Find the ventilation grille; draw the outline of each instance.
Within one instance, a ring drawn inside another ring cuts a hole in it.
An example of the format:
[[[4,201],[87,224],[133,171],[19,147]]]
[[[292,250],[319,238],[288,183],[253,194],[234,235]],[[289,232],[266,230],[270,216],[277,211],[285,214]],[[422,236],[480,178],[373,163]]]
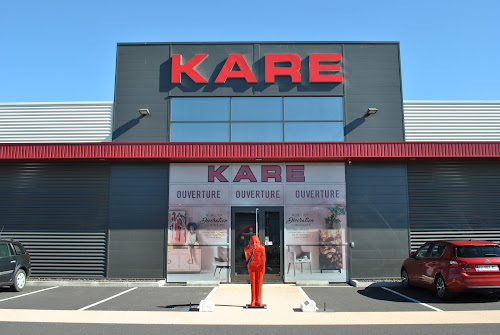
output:
[[[468,163],[442,162],[440,163],[416,163],[408,165],[408,181],[410,212],[411,250],[415,250],[425,242],[439,239],[450,240],[474,239],[500,242],[500,173],[500,162],[472,162]]]
[[[2,233],[2,237],[12,238],[21,242],[29,253],[31,257],[32,265],[32,277],[53,277],[74,278],[97,277],[104,277],[106,272],[106,232],[98,232],[94,233],[90,232],[83,233],[61,232],[8,232]]]
[[[64,163],[55,164],[49,163],[19,163],[15,164],[0,164],[0,230],[3,229],[2,236],[17,239],[24,244],[31,256],[32,262],[32,276],[37,277],[104,277],[106,273],[106,250],[109,209],[109,165],[105,163],[90,163],[86,164]]]

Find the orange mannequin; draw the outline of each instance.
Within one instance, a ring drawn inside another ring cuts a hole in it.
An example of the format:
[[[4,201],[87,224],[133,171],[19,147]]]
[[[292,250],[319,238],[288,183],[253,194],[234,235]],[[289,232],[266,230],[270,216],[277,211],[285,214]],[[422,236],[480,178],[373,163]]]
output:
[[[266,257],[265,248],[260,243],[260,239],[254,235],[250,237],[249,245],[245,247],[244,251],[248,269],[250,277],[251,289],[251,302],[250,306],[262,306],[261,301],[261,295],[263,278],[265,270]],[[250,262],[249,261],[252,254],[253,250],[253,256]]]

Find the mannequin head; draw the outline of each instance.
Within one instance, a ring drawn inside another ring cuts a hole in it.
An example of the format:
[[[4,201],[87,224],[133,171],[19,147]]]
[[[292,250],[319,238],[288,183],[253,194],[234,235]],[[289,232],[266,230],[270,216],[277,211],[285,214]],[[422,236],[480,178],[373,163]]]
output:
[[[249,244],[251,248],[255,249],[256,247],[260,245],[260,241],[258,237],[256,235],[252,235],[250,238]]]

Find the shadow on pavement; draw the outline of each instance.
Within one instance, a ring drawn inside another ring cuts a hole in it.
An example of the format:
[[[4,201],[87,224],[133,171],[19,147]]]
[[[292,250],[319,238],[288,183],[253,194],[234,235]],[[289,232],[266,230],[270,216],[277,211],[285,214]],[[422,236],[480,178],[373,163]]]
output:
[[[452,296],[445,300],[439,299],[434,291],[413,287],[405,289],[401,287],[390,287],[389,289],[421,302],[430,304],[434,303],[445,304],[462,304],[466,303],[470,304],[491,303],[499,302],[499,297],[493,293],[487,292],[479,292],[475,293],[469,292]],[[363,290],[359,290],[358,294],[372,299],[388,301],[413,303],[412,301],[386,290],[381,287],[368,287]]]

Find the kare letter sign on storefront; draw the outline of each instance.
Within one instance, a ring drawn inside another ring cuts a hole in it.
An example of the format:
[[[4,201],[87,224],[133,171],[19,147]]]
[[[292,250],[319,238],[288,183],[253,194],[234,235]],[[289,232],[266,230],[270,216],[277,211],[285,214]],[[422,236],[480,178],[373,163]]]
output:
[[[310,276],[310,272],[296,272],[287,274],[288,280],[325,278],[340,274],[345,278],[345,254],[344,249],[346,221],[345,208],[345,168],[343,163],[281,164],[189,164],[178,163],[170,166],[169,213],[172,219],[173,213],[181,216],[180,225],[169,221],[169,250],[186,244],[185,237],[175,243],[174,239],[191,221],[197,225],[197,237],[201,250],[199,265],[195,271],[186,271],[199,274],[215,272],[211,261],[217,256],[216,248],[222,246],[230,248],[231,206],[284,206],[284,239],[285,267],[292,261],[288,258],[289,251],[299,249],[309,257],[314,276]],[[334,274],[325,270],[336,270]],[[215,278],[223,281],[225,278]]]
[[[265,54],[264,60],[265,84],[274,84],[277,76],[285,76],[291,78],[292,83],[300,83],[303,81],[301,71],[302,61],[299,55],[295,54]],[[312,53],[308,55],[309,61],[309,83],[341,83],[343,80],[343,75],[338,73],[342,70],[339,63],[342,59],[341,53]],[[209,54],[197,54],[188,60],[183,64],[183,58],[181,54],[173,54],[171,60],[171,83],[176,84],[181,84],[182,73],[186,75],[198,84],[204,84],[208,83],[207,79],[195,69],[202,63],[205,59],[209,58]],[[242,54],[230,54],[225,61],[214,82],[217,84],[224,84],[227,79],[236,78],[243,79],[250,84],[254,84],[258,82],[251,68]]]

